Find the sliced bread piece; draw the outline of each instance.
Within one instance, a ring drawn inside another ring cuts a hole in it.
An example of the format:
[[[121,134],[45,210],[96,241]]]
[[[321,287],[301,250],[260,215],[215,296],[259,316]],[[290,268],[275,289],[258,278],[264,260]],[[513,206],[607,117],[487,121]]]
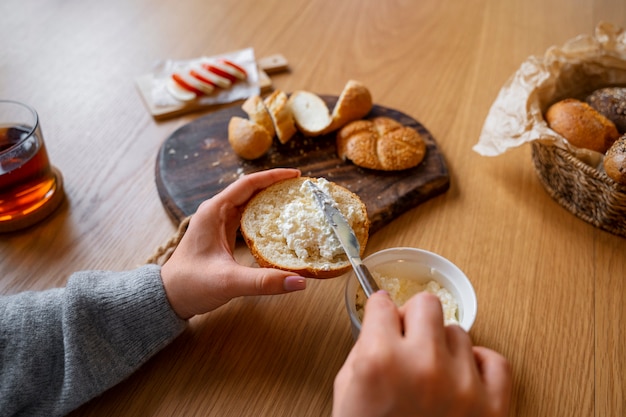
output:
[[[323,134],[328,128],[332,121],[329,108],[323,100],[316,94],[306,91],[299,90],[292,93],[289,98],[287,103],[295,121],[298,130],[306,136],[317,136]]]
[[[306,277],[317,278],[330,278],[339,276],[352,268],[338,240],[331,229],[308,187],[304,183],[308,178],[331,196],[354,230],[360,245],[362,255],[368,240],[370,224],[365,206],[358,196],[347,189],[323,178],[313,178],[301,177],[281,181],[261,191],[249,201],[243,212],[241,222],[241,231],[245,241],[260,266],[276,268],[293,272]]]
[[[296,132],[296,128],[293,116],[287,105],[288,97],[282,90],[276,90],[271,94],[265,98],[264,103],[268,110],[272,119],[277,137],[282,144],[284,144],[290,140]]]
[[[275,137],[275,130],[273,122],[269,112],[264,103],[262,98],[258,95],[252,95],[242,105],[242,109],[247,113],[250,120],[264,127],[268,132],[271,137]]]

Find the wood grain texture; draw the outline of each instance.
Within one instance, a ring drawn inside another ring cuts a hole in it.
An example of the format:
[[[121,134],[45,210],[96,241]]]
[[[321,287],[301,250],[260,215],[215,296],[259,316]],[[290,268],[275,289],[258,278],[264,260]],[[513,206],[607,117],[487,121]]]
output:
[[[161,146],[156,164],[156,182],[162,202],[176,222],[194,213],[201,202],[220,192],[242,175],[278,167],[299,168],[305,176],[323,177],[347,188],[358,195],[366,206],[371,224],[369,232],[374,233],[406,211],[446,191],[449,186],[449,176],[445,161],[432,135],[419,121],[399,111],[375,105],[365,118],[388,117],[418,132],[426,144],[426,155],[423,161],[415,167],[407,170],[386,172],[361,168],[337,156],[335,132],[310,139],[297,132],[287,144],[275,143],[266,155],[256,160],[248,161],[239,158],[232,150],[228,141],[228,123],[233,116],[247,117],[239,105],[234,105],[198,119],[176,130]],[[322,96],[329,108],[333,108],[337,100],[337,96]]]
[[[366,253],[394,246],[414,246],[440,253],[458,265],[470,278],[478,295],[478,316],[471,333],[474,342],[501,351],[513,364],[514,388],[511,416],[623,416],[626,409],[625,271],[626,241],[583,222],[554,202],[543,189],[532,166],[529,148],[521,148],[496,158],[483,158],[472,152],[487,113],[501,87],[525,59],[583,33],[590,34],[601,19],[626,28],[626,3],[621,0],[484,0],[455,1],[293,0],[237,1],[195,0],[25,1],[1,1],[0,97],[24,101],[38,110],[50,159],[63,173],[67,200],[52,218],[24,232],[0,236],[0,291],[4,294],[62,286],[73,271],[90,268],[120,270],[138,266],[175,232],[175,224],[163,207],[155,181],[155,165],[162,143],[178,129],[212,112],[205,111],[157,122],[146,110],[133,82],[161,59],[185,59],[253,46],[258,57],[281,52],[290,62],[290,72],[271,76],[274,86],[288,92],[300,89],[336,95],[350,78],[367,84],[377,105],[404,112],[428,127],[447,163],[450,190],[399,215],[371,236]],[[349,322],[343,307],[344,279],[310,282],[306,291],[286,296],[237,299],[213,313],[193,319],[188,330],[131,377],[79,409],[71,416],[327,416],[331,414],[333,378],[351,348]],[[245,265],[254,263],[246,248],[238,245],[237,256]]]

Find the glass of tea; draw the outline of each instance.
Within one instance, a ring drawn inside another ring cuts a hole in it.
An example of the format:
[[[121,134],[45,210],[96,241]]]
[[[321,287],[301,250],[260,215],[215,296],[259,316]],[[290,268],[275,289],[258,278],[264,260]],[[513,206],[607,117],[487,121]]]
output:
[[[28,227],[42,220],[55,210],[64,197],[61,173],[50,164],[40,127],[38,115],[35,110],[24,104],[13,101],[0,100],[0,232],[11,232]]]

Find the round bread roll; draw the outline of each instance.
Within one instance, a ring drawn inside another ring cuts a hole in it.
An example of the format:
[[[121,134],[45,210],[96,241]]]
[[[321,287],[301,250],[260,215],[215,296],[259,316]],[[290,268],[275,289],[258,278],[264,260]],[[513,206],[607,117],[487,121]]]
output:
[[[603,162],[603,166],[607,175],[615,181],[623,185],[626,185],[626,135],[623,135],[612,145],[606,153]]]
[[[572,145],[577,147],[591,150],[602,153],[605,153],[614,142],[619,138],[619,134],[613,122],[594,109],[588,104],[577,99],[569,98],[560,101],[550,106],[546,114],[546,120],[550,128],[562,136]]]
[[[357,195],[345,188],[321,178],[300,177],[281,181],[261,191],[250,200],[244,209],[241,220],[241,229],[242,235],[251,252],[261,267],[271,267],[293,272],[302,276],[313,278],[330,278],[340,276],[352,267],[339,242],[305,181],[311,180],[334,199],[339,209],[352,227],[360,244],[360,250],[363,255],[369,234],[369,221],[365,206]]]
[[[228,127],[228,140],[234,152],[242,158],[250,160],[256,159],[264,155],[270,148],[273,142],[273,138],[264,127],[247,119],[235,116],[230,119]]]
[[[426,152],[426,145],[423,139],[415,129],[405,126],[394,120],[386,117],[378,117],[368,120],[360,120],[349,123],[340,130],[337,135],[337,148],[338,156],[344,160],[349,159],[355,164],[362,167],[377,170],[391,171],[408,169],[416,166],[424,159]]]
[[[595,109],[614,123],[618,131],[622,134],[626,133],[626,88],[622,87],[607,87],[595,91],[584,100]]]

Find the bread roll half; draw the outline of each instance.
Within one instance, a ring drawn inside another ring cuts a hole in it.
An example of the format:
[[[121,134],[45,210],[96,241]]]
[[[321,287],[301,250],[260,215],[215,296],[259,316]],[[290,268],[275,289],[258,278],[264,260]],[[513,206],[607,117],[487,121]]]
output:
[[[338,129],[353,121],[361,119],[367,115],[371,110],[373,106],[373,100],[370,91],[365,85],[358,81],[353,80],[349,80],[346,84],[334,107],[331,115],[332,121],[324,133],[328,133]]]
[[[329,108],[323,100],[316,94],[306,91],[298,90],[291,94],[288,101],[288,106],[294,118],[297,129],[306,136],[314,137],[323,134],[329,127],[332,121]]]
[[[280,181],[261,191],[249,201],[244,210],[241,221],[241,231],[245,241],[260,266],[276,268],[293,272],[302,276],[313,278],[330,278],[339,276],[352,268],[340,244],[309,189],[304,183],[308,178],[333,197],[338,207],[353,228],[360,244],[361,255],[363,254],[368,238],[370,224],[365,206],[358,196],[345,188],[321,178],[316,179],[303,177]]]

